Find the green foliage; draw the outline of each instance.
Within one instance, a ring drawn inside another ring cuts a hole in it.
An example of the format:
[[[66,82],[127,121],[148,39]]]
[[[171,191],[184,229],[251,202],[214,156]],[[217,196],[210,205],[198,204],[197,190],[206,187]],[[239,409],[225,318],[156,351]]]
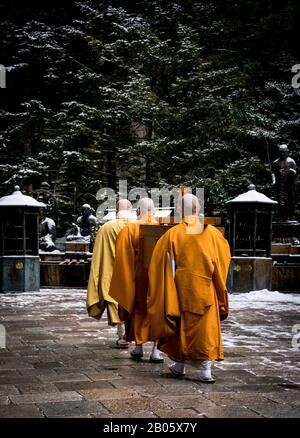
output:
[[[207,213],[224,213],[225,201],[246,190],[248,184],[253,181],[261,191],[272,196],[270,162],[277,157],[277,145],[284,142],[289,144],[296,162],[300,163],[300,149],[298,141],[300,130],[300,96],[291,86],[291,66],[299,62],[299,40],[297,36],[300,8],[296,0],[283,2],[250,0],[184,1],[139,0],[135,2],[117,1],[44,2],[17,9],[13,2],[6,1],[0,11],[3,23],[0,30],[1,50],[0,62],[8,67],[7,89],[1,91],[0,130],[0,170],[1,196],[10,191],[14,183],[22,183],[24,176],[29,176],[37,189],[45,179],[49,182],[57,202],[62,228],[66,226],[69,217],[86,201],[97,207],[95,196],[98,189],[105,186],[116,188],[118,177],[127,178],[130,188],[135,186],[158,187],[187,183],[195,187],[205,187]]]

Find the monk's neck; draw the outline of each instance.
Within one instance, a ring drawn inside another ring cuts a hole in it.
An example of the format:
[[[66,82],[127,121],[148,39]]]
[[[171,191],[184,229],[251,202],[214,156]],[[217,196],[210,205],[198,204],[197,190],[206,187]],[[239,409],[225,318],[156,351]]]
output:
[[[196,225],[200,223],[201,223],[200,220],[199,216],[195,215],[187,215],[189,216],[184,216],[183,221],[185,223],[188,225]]]
[[[129,211],[122,210],[118,212],[116,216],[118,220],[119,219],[129,219],[131,216],[131,212]]]
[[[139,222],[144,223],[154,223],[156,222],[155,218],[153,214],[148,214],[146,215],[140,216],[139,218]]]
[[[185,216],[183,222],[186,228],[186,233],[189,234],[201,234],[204,229],[204,225],[202,220],[201,222],[198,216],[191,215],[193,216]]]

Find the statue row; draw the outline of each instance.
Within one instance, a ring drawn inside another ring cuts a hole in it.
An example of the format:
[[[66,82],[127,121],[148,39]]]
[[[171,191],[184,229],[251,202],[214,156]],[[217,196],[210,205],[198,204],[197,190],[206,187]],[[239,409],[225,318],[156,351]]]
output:
[[[99,222],[97,218],[93,213],[92,207],[88,204],[83,204],[81,215],[77,218],[75,223],[72,223],[72,227],[67,231],[66,236],[67,240],[83,238],[90,238],[96,231],[99,225]],[[53,219],[47,217],[44,209],[42,209],[40,217],[40,239],[39,241],[41,250],[50,252],[56,249],[55,243],[56,237],[56,225]]]

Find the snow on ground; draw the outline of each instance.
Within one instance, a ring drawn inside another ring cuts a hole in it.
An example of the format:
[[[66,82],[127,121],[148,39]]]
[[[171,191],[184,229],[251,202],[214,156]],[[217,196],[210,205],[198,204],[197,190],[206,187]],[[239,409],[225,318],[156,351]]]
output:
[[[81,302],[85,300],[86,294],[86,289],[42,289],[38,292],[7,293],[4,293],[0,298],[0,305],[2,303],[7,305],[11,304],[18,307],[22,307],[34,304],[39,304],[47,299],[47,307],[53,305],[57,306],[57,303],[60,302],[64,308],[76,308]],[[73,299],[76,297],[76,300]]]
[[[230,313],[228,319],[222,323],[222,336],[225,353],[227,361],[217,366],[224,368],[233,366],[238,367],[242,362],[236,356],[246,357],[250,354],[251,361],[257,361],[251,354],[257,353],[261,364],[277,367],[277,360],[274,356],[279,355],[287,368],[294,366],[287,359],[292,354],[298,354],[292,344],[294,334],[293,327],[300,323],[300,294],[274,292],[266,290],[260,290],[247,293],[230,294],[229,298],[230,306]],[[100,322],[88,317],[86,310],[86,289],[42,289],[38,292],[10,293],[0,295],[0,308],[10,308],[9,314],[2,317],[3,322],[12,322],[19,319],[19,311],[21,311],[24,319],[43,320],[56,317],[58,322],[56,326],[46,328],[49,332],[58,339],[62,336],[67,337],[74,337],[73,329],[77,327],[77,338],[93,338],[97,341],[116,337],[116,328],[107,326],[105,313]],[[24,330],[33,333],[41,331],[40,327],[29,327]],[[74,321],[74,326],[64,324],[63,320]],[[78,331],[77,323],[82,328]],[[233,352],[233,358],[229,357]]]
[[[239,310],[251,308],[260,309],[266,309],[267,303],[272,304],[271,310],[279,310],[282,308],[283,311],[286,306],[293,307],[296,305],[300,305],[300,293],[281,293],[277,291],[271,291],[264,289],[265,290],[252,291],[248,293],[237,293],[229,295],[230,307],[233,309]]]
[[[229,295],[230,310],[243,310],[248,309],[263,310],[267,310],[269,309],[274,311],[287,310],[287,308],[294,308],[299,305],[300,307],[300,293],[282,293],[275,291],[265,290],[252,291],[248,293],[235,293]],[[81,302],[85,301],[86,291],[84,288],[80,289],[53,289],[42,289],[38,292],[7,293],[0,296],[0,304],[13,304],[14,306],[21,307],[30,305],[44,301],[46,296],[49,305],[56,305],[58,301],[66,308],[76,308]],[[64,297],[62,302],[62,296]]]
[[[293,333],[293,327],[300,322],[300,294],[292,293],[281,293],[277,291],[260,290],[247,293],[233,294],[229,295],[230,309],[230,315],[223,325],[222,329],[223,335],[223,344],[225,348],[234,348],[234,351],[241,351],[247,349],[247,351],[262,352],[262,358],[266,355],[273,353],[284,354],[289,351],[294,351],[292,343]],[[262,361],[265,362],[274,361],[265,357]]]

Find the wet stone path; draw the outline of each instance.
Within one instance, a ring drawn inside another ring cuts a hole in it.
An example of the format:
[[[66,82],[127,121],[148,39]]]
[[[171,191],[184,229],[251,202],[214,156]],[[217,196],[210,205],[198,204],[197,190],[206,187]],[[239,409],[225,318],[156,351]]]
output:
[[[231,296],[231,315],[223,324],[223,337],[225,361],[214,365],[214,375],[217,381],[213,386],[195,382],[196,370],[188,367],[186,377],[179,379],[172,377],[168,371],[169,358],[165,358],[165,364],[151,364],[148,360],[151,345],[146,346],[144,360],[138,363],[130,360],[128,350],[115,349],[116,329],[107,326],[106,318],[99,322],[87,317],[85,309],[85,291],[51,289],[38,293],[6,294],[0,296],[0,332],[6,329],[6,348],[0,348],[0,417],[98,417],[102,418],[119,417],[133,418],[138,417],[155,418],[256,417],[300,417],[300,371],[299,367],[300,341],[297,336],[300,332],[300,294],[281,294],[277,292],[260,291]]]

